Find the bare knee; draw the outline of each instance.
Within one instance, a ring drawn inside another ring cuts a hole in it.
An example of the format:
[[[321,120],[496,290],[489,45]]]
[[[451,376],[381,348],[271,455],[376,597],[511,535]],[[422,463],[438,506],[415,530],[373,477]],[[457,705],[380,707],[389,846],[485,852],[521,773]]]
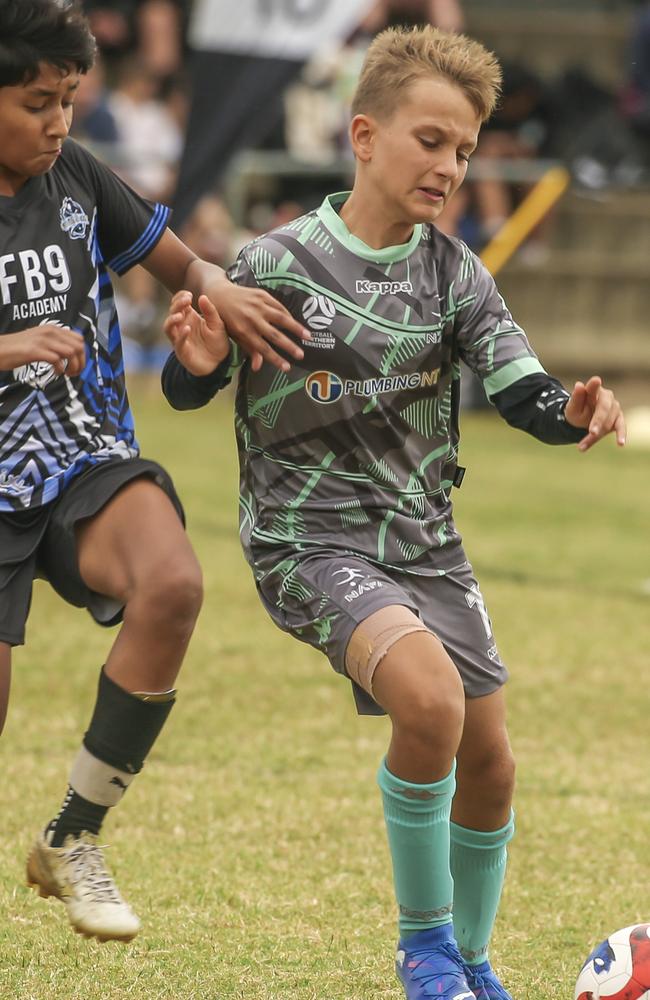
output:
[[[146,615],[149,622],[164,634],[184,634],[193,629],[201,607],[203,598],[203,590],[201,570],[194,556],[153,567],[147,574],[133,589],[131,596],[127,603],[127,613],[137,610]]]
[[[394,706],[390,714],[395,729],[412,740],[425,745],[436,746],[442,738],[445,742],[450,737],[459,739],[462,731],[464,714],[464,698],[461,686],[440,678],[434,680],[423,680],[416,685],[405,685],[401,696]]]

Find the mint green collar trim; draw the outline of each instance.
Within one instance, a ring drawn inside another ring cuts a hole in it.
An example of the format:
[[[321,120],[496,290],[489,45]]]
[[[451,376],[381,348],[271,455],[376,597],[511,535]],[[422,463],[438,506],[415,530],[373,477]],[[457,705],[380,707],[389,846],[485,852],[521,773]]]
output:
[[[331,234],[339,242],[360,258],[378,263],[391,263],[405,259],[412,254],[420,242],[422,235],[422,224],[415,224],[412,236],[408,242],[397,246],[391,246],[375,250],[350,232],[334,206],[344,204],[351,192],[339,192],[326,197],[317,211],[318,216]]]

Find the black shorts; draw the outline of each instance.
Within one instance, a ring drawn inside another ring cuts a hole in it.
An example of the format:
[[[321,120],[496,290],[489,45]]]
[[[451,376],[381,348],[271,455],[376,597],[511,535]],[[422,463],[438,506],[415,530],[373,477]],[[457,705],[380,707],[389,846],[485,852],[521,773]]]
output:
[[[122,621],[123,607],[116,601],[89,589],[81,578],[77,560],[75,526],[78,521],[96,515],[123,486],[132,480],[144,476],[152,479],[169,497],[184,525],[184,512],[170,476],[157,463],[139,458],[124,460],[110,460],[91,467],[72,481],[59,498],[52,503],[32,510],[0,513],[0,641],[13,646],[24,644],[25,625],[30,609],[33,580],[37,577],[46,579],[68,604],[87,608],[97,623],[108,627]]]

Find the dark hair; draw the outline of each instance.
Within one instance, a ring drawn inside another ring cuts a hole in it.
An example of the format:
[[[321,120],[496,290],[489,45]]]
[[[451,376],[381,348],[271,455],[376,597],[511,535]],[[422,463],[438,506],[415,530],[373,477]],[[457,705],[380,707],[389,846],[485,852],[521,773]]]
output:
[[[38,76],[40,62],[54,65],[65,73],[72,64],[81,73],[87,72],[93,64],[95,53],[95,41],[86,18],[75,0],[0,0],[0,87],[18,85],[30,82]]]

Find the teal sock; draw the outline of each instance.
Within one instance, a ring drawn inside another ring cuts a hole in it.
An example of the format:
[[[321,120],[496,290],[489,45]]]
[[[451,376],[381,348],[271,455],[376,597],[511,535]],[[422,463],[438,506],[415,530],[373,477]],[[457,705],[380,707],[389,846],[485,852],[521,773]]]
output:
[[[505,876],[507,857],[507,845],[514,833],[514,813],[503,828],[493,832],[484,832],[468,829],[450,822],[451,842],[451,870],[454,881],[454,899],[453,903],[455,935],[463,958],[470,965],[479,965],[487,959],[488,947],[495,920]]]
[[[424,929],[452,922],[453,883],[450,870],[450,819],[451,803],[455,789],[455,764],[448,776],[436,783],[423,785],[407,782],[390,773],[384,761],[380,767],[377,780],[382,793],[385,819],[392,862],[395,889],[399,910],[399,926],[402,939]]]

